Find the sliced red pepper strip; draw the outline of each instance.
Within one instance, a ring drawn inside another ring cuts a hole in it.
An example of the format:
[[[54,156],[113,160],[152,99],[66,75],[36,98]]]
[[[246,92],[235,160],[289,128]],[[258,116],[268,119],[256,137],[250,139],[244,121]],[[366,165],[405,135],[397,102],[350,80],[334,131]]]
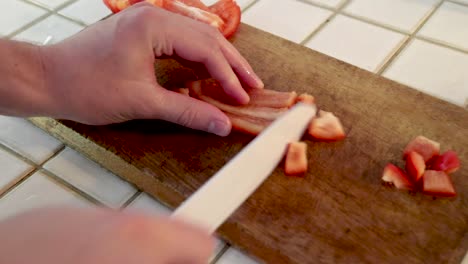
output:
[[[276,108],[256,106],[245,105],[241,106],[235,106],[223,103],[212,98],[204,95],[197,96],[199,99],[215,106],[221,110],[225,112],[235,114],[241,116],[262,118],[268,120],[274,120],[280,116],[288,110],[287,108]]]
[[[206,95],[207,93],[214,94],[213,88],[217,88],[215,86],[211,86],[211,82],[206,80],[202,81],[196,81],[188,83],[187,85],[191,92],[191,95],[201,100],[211,104],[222,110],[222,111],[240,116],[259,118],[270,120],[274,120],[284,113],[289,109],[287,108],[276,108],[260,106],[252,105],[249,104],[236,106],[219,101],[221,100],[216,99],[211,96]],[[219,93],[221,89],[219,87],[218,91]]]
[[[270,125],[272,121],[267,120],[263,119],[240,116],[233,114],[229,113],[225,113],[229,118],[232,124],[232,128],[237,131],[253,135],[257,135],[263,131],[266,127]]]
[[[175,92],[185,95],[189,96],[189,89],[187,88],[178,88],[174,90]]]
[[[250,97],[250,101],[249,104],[252,105],[268,107],[277,108],[288,108],[292,106],[295,102],[297,96],[297,92],[283,92],[267,89],[251,89],[247,91]]]

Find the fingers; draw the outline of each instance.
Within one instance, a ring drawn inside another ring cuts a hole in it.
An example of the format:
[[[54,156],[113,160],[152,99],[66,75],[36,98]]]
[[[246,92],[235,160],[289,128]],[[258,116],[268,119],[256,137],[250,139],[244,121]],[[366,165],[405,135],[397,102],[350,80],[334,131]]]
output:
[[[260,88],[258,89],[264,88],[264,85],[260,78],[256,75],[251,66],[243,56],[239,52],[230,42],[223,38],[221,41],[221,46],[224,56],[228,60],[235,71],[246,84],[251,87],[256,88]]]
[[[159,243],[165,243],[165,255],[163,258],[167,259],[167,263],[183,263],[206,264],[212,255],[214,250],[215,244],[214,239],[206,232],[194,226],[176,220],[165,218],[160,218],[156,220],[158,225],[157,232],[157,238]]]
[[[233,98],[240,103],[245,104],[249,102],[249,96],[242,87],[239,80],[235,74],[231,66],[224,56],[224,54],[219,50],[214,50],[216,51],[211,51],[210,55],[205,57],[205,61],[203,62],[210,74],[214,79],[218,80],[225,93],[229,96]]]
[[[158,89],[154,94],[154,98],[148,103],[151,105],[150,112],[147,112],[144,118],[155,118],[175,123],[187,127],[208,132],[221,136],[227,136],[231,130],[231,123],[228,117],[219,109],[209,104],[187,96],[163,89]]]
[[[164,20],[165,35],[160,33],[161,28],[150,27],[155,54],[162,54],[171,55],[172,51],[182,58],[191,61],[203,63],[213,78],[218,80],[226,93],[232,97],[240,103],[248,103],[248,96],[241,84],[240,80],[252,87],[262,88],[263,84],[247,61],[222,35],[217,29],[206,24],[189,18],[171,13],[164,10],[157,10],[157,16],[165,16],[159,20]]]
[[[107,241],[100,241],[102,245],[107,243],[107,248],[125,250],[128,255],[126,261],[120,257],[120,262],[115,260],[114,257],[109,258],[107,263],[183,263],[206,264],[214,249],[214,240],[206,231],[191,225],[160,216],[155,217],[135,212],[124,212],[112,218],[109,218],[107,223],[110,228],[106,229]],[[104,249],[96,252],[95,259],[103,259],[99,254],[107,253]]]

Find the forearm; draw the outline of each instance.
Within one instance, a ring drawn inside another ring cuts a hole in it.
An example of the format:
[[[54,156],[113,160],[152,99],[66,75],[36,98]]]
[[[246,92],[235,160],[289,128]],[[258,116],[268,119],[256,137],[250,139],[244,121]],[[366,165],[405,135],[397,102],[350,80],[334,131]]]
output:
[[[49,115],[49,109],[50,101],[44,68],[41,57],[40,47],[31,44],[1,39],[0,40],[0,115],[8,115],[25,117],[32,116]]]

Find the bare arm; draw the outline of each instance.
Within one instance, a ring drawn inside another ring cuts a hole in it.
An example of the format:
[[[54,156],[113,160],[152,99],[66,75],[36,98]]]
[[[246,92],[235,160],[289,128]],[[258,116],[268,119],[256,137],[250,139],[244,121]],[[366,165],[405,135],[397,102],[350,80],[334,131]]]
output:
[[[157,57],[176,54],[186,60],[203,63],[212,76],[218,80],[226,93],[240,103],[247,103],[249,99],[241,84],[241,80],[249,86],[261,88],[263,84],[248,63],[230,43],[213,27],[141,2],[108,19],[101,21],[70,38],[57,44],[39,47],[27,44],[3,40],[0,44],[0,114],[23,116],[49,116],[55,118],[75,120],[82,123],[97,125],[116,123],[134,119],[159,119],[224,136],[230,133],[231,125],[228,117],[218,109],[206,103],[166,90],[157,83],[153,65]]]
[[[40,47],[25,43],[7,40],[5,39],[0,39],[0,115],[28,116],[37,115],[48,115],[50,114],[48,93],[45,88],[45,76],[41,56]]]

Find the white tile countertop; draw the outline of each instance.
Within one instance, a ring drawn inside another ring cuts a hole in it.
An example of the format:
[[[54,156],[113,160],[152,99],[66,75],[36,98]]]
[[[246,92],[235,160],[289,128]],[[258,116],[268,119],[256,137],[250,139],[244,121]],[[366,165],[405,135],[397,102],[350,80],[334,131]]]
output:
[[[468,0],[237,0],[243,11],[242,21],[246,23],[352,64],[458,105],[468,107]],[[26,209],[59,203],[80,206],[106,206],[114,208],[138,209],[163,215],[170,210],[137,189],[32,125],[24,119],[0,116],[0,219]],[[100,0],[3,0],[0,12],[0,37],[42,43],[48,38],[53,43],[68,37],[111,13]],[[227,264],[257,263],[220,240],[212,263]],[[205,0],[207,4],[216,0]],[[468,264],[466,257],[463,264]]]

